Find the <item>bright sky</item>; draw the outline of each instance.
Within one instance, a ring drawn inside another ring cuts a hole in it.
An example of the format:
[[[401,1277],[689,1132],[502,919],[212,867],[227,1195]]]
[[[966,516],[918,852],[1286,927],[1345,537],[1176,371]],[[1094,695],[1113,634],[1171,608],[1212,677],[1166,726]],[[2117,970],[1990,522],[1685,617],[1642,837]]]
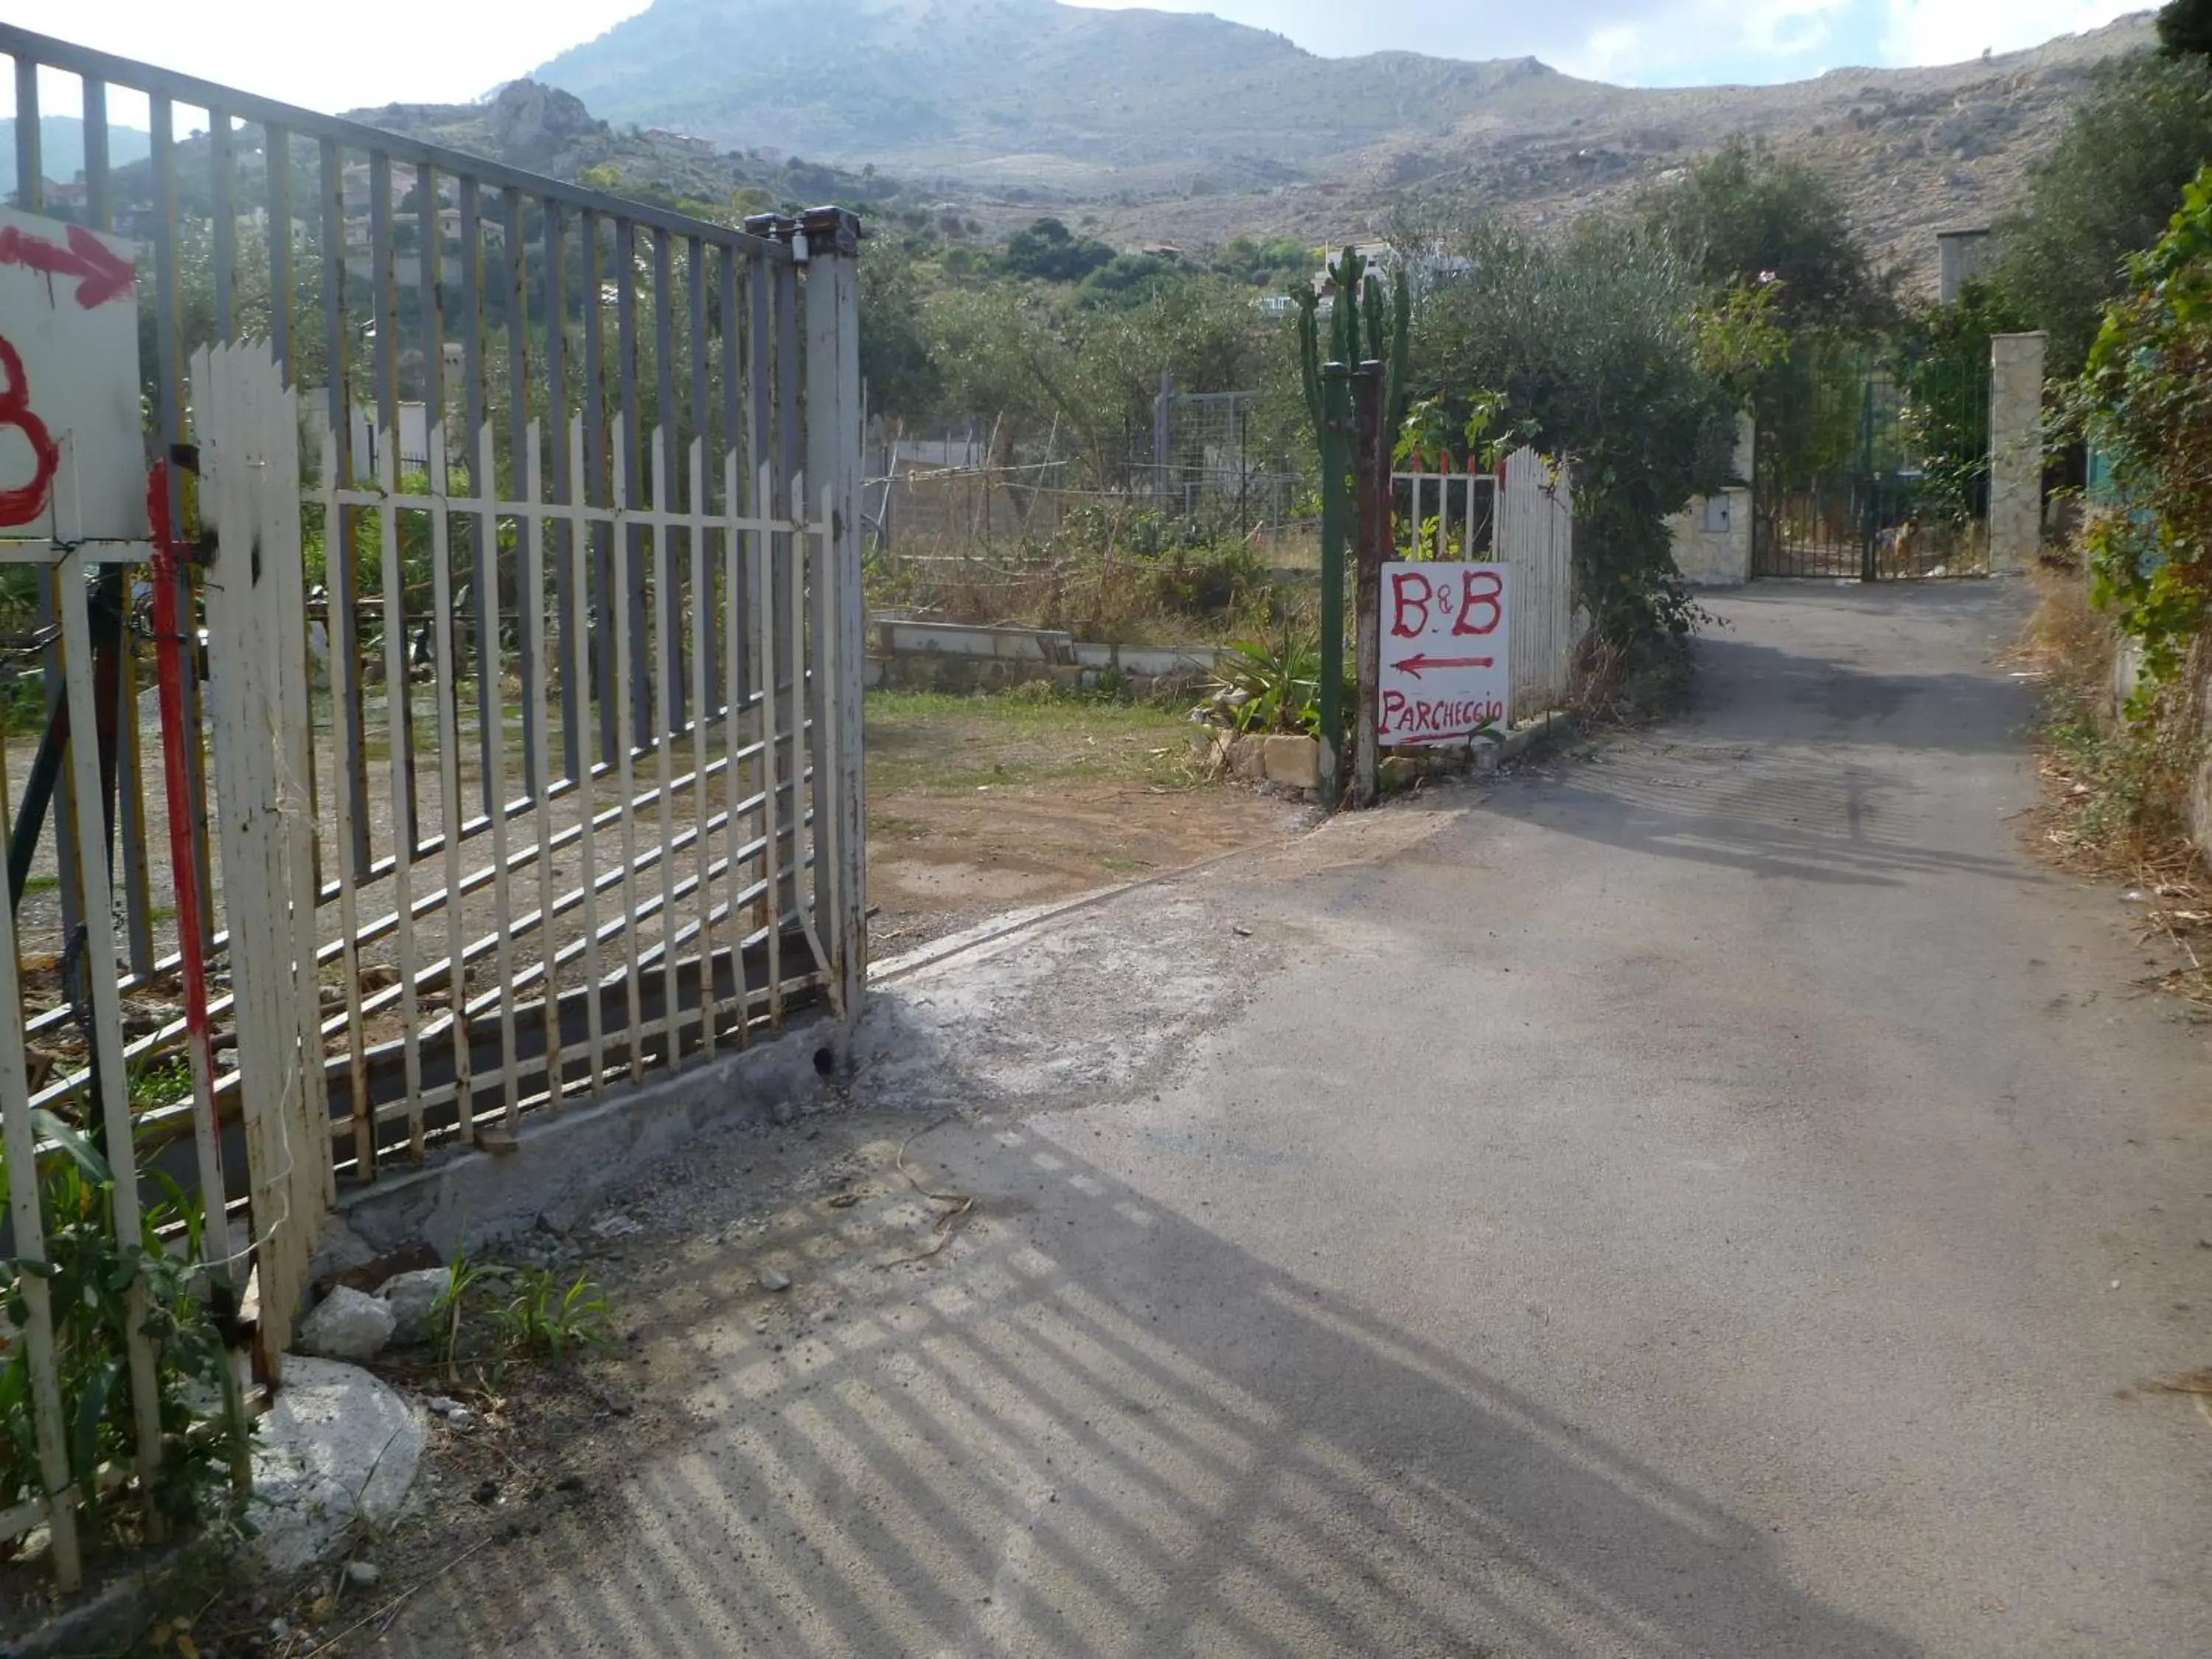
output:
[[[1636,85],[1791,79],[1841,65],[1935,64],[2032,46],[2056,34],[2096,27],[2140,6],[2124,0],[1549,0],[1532,6],[1495,0],[1148,0],[1160,9],[1209,12],[1282,33],[1315,52],[1339,55],[1396,48],[1473,59],[1532,54],[1567,72]],[[532,0],[526,7],[477,0],[376,0],[372,7],[330,9],[319,34],[296,0],[214,0],[213,5],[180,6],[172,0],[0,0],[0,15],[23,26],[328,112],[388,101],[460,101],[477,95],[640,9],[638,0]],[[74,112],[74,82],[46,95],[49,111]],[[143,125],[144,112],[118,98],[110,118]],[[0,79],[0,115],[13,111],[13,79]],[[1137,0],[1076,0],[1086,5],[1124,5]]]

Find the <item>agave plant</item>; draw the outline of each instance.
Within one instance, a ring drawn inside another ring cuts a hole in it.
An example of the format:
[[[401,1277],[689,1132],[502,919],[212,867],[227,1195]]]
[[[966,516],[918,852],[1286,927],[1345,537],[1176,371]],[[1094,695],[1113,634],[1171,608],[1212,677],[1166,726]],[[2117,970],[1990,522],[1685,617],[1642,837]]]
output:
[[[1228,647],[1216,665],[1208,712],[1241,734],[1320,734],[1320,692],[1322,677],[1322,654],[1317,640],[1297,637],[1287,631],[1282,640],[1239,641]],[[1343,705],[1349,710],[1354,696],[1352,676],[1346,675]]]

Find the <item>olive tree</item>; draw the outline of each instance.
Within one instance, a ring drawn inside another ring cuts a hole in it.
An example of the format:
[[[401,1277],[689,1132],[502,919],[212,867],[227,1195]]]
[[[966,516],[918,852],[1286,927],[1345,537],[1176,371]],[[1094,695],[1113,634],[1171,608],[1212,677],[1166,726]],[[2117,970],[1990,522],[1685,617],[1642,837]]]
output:
[[[1577,584],[1601,639],[1628,649],[1681,639],[1689,631],[1694,611],[1674,562],[1667,518],[1730,480],[1737,399],[1710,353],[1705,276],[1664,240],[1618,220],[1587,219],[1565,240],[1550,243],[1486,218],[1430,227],[1423,240],[1460,273],[1431,287],[1416,309],[1410,392],[1441,401],[1455,425],[1484,397],[1503,397],[1503,425],[1518,425],[1539,448],[1570,458],[1575,484]]]

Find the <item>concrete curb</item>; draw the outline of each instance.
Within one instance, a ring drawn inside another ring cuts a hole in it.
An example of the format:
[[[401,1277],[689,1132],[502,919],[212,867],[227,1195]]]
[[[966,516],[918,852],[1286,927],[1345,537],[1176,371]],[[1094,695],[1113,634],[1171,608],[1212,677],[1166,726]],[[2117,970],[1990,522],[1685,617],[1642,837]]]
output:
[[[848,1034],[826,1014],[816,1014],[769,1043],[690,1062],[678,1073],[616,1091],[592,1104],[525,1120],[513,1151],[457,1150],[342,1196],[337,1217],[374,1255],[428,1242],[446,1260],[526,1230],[541,1218],[563,1231],[581,1219],[604,1192],[674,1152],[703,1133],[787,1120],[819,1098],[845,1061]]]
[[[137,1639],[155,1610],[161,1589],[187,1564],[188,1547],[173,1545],[138,1562],[78,1601],[56,1612],[22,1633],[0,1640],[0,1659],[72,1659],[75,1656],[125,1651],[126,1644]]]
[[[1548,711],[1518,726],[1498,743],[1498,760],[1502,762],[1524,757],[1559,737],[1570,734],[1576,727],[1572,716],[1563,711]]]

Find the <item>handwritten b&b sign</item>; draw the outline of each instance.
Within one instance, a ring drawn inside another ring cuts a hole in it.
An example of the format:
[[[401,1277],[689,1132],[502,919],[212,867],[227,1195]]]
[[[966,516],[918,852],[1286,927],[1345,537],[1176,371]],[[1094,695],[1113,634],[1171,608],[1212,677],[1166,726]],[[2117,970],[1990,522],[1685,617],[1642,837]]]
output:
[[[138,320],[132,245],[88,228],[0,208],[0,540],[143,541],[148,534],[145,508],[147,465],[139,404]]]
[[[1489,563],[1395,562],[1383,564],[1377,716],[1379,741],[1388,747],[1464,740],[1487,725],[1504,726],[1508,718],[1510,566]]]

